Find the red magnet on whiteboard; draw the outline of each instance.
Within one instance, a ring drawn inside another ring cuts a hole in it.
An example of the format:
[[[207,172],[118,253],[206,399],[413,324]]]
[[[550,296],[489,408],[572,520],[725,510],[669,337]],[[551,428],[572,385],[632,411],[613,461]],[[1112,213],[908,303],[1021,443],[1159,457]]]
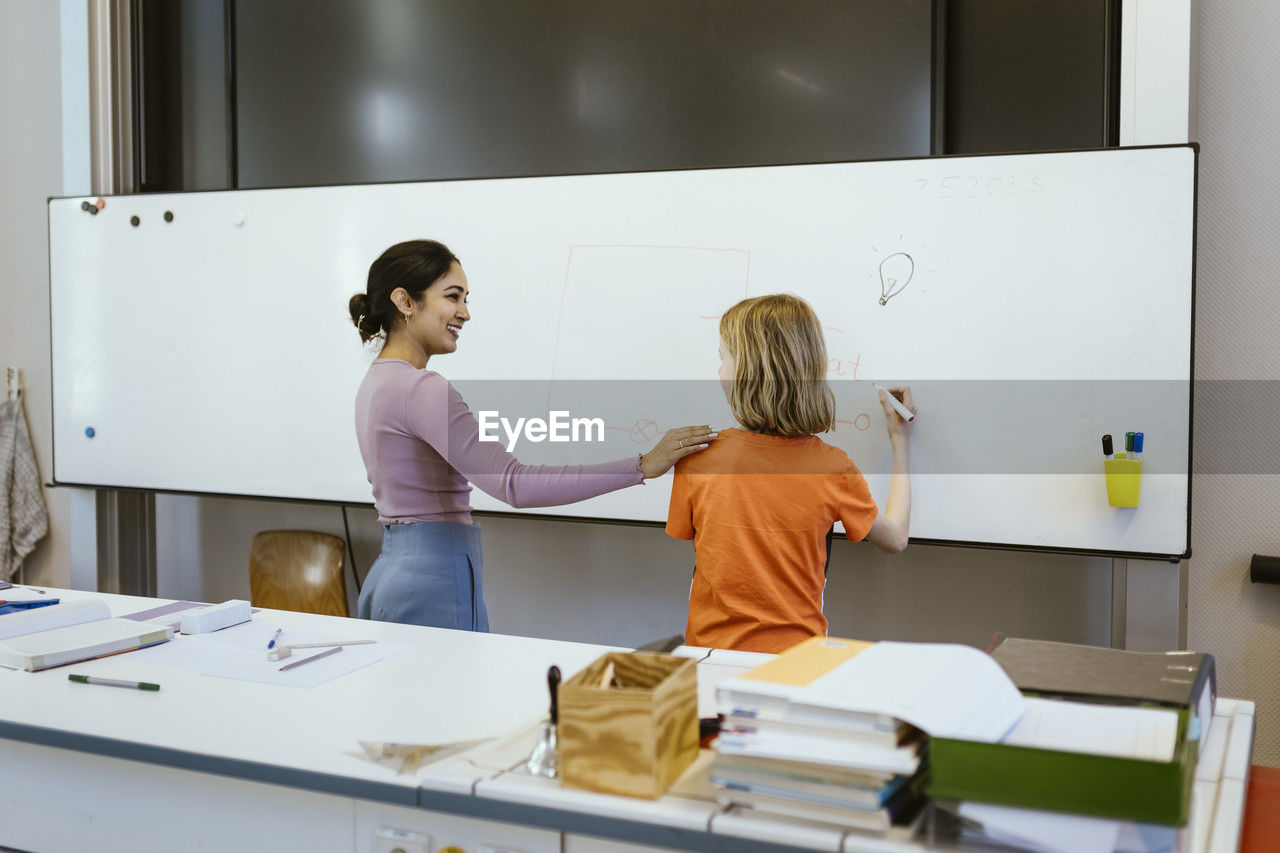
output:
[[[82,202],[81,209],[95,215],[106,206],[106,202],[104,198],[99,197],[94,203],[87,200]]]

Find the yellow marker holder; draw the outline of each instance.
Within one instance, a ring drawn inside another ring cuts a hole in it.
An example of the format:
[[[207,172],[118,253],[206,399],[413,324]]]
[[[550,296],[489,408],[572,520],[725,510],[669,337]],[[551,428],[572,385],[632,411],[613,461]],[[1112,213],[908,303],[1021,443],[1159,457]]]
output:
[[[1128,460],[1126,452],[1117,452],[1114,460],[1108,461],[1104,460],[1105,478],[1109,504],[1114,507],[1136,507],[1139,503],[1143,460]]]

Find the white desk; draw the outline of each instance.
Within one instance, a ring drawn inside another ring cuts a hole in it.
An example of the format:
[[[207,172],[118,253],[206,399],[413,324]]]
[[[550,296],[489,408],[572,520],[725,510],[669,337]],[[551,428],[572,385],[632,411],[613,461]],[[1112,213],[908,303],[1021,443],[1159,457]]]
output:
[[[308,690],[206,677],[125,654],[73,666],[87,674],[160,682],[160,693],[75,685],[66,680],[67,667],[34,674],[0,669],[0,845],[34,851],[257,850],[390,851],[394,845],[374,839],[380,829],[402,830],[431,837],[425,849],[401,840],[402,849],[434,851],[452,843],[471,853],[618,853],[650,847],[705,851],[860,850],[917,851],[923,844],[889,843],[835,830],[727,813],[686,778],[672,795],[649,801],[570,790],[518,771],[547,705],[545,671],[554,662],[569,676],[610,647],[347,620],[263,610],[254,619],[339,636],[410,644],[411,651]],[[1222,700],[1196,786],[1188,850],[1233,851],[1238,840],[1253,730],[1252,704]],[[497,736],[496,740],[403,777],[360,756],[357,740],[433,743]],[[704,714],[712,682],[756,661],[713,651],[699,667]],[[159,600],[104,595],[116,616],[148,609]],[[66,601],[91,594],[51,590]]]

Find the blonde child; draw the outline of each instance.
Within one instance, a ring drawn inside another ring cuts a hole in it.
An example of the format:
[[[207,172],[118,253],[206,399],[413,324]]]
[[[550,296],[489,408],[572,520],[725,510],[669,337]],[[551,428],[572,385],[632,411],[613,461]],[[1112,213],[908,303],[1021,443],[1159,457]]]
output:
[[[885,393],[892,393],[914,412],[910,388],[902,387],[880,392],[893,453],[893,468],[885,511],[879,513],[862,474],[845,453],[814,435],[835,429],[835,399],[826,381],[827,357],[821,326],[809,303],[793,295],[768,295],[740,301],[724,314],[720,323],[720,379],[739,428],[723,429],[710,448],[677,464],[666,530],[672,537],[694,540],[695,564],[685,641],[689,645],[776,653],[814,635],[825,635],[828,624],[822,611],[827,555],[826,535],[838,518],[852,542],[866,538],[883,551],[897,554],[907,546],[910,511],[909,447],[910,425],[894,411]]]

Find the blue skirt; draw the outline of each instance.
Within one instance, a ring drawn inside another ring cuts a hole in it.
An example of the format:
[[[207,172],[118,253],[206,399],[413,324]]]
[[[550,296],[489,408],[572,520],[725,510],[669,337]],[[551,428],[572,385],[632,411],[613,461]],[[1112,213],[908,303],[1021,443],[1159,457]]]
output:
[[[365,580],[359,597],[357,615],[361,618],[445,628],[488,632],[489,624],[482,591],[482,556],[479,525],[448,522],[424,522],[407,524],[385,525],[381,552]]]

